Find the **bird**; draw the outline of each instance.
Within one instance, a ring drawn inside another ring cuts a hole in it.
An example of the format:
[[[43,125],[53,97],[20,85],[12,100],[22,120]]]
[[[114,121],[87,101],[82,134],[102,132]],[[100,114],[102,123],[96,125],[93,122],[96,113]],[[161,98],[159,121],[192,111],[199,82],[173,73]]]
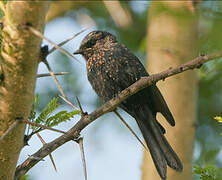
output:
[[[112,34],[106,31],[95,30],[86,35],[82,41],[81,41],[79,49],[74,52],[75,55],[79,54],[83,56],[86,62],[87,76],[92,87],[102,100],[107,101],[115,97],[119,93],[143,77],[147,77],[149,75],[145,68],[138,58],[124,45],[118,42],[117,38]],[[161,93],[156,85],[150,85],[124,100],[119,106],[121,108],[133,117],[136,121],[142,133],[156,168],[162,180],[167,179],[167,165],[180,173],[183,169],[181,161],[164,136],[165,130],[163,126],[157,121],[156,116],[157,112],[160,112],[165,118],[171,126],[175,126],[175,121]]]

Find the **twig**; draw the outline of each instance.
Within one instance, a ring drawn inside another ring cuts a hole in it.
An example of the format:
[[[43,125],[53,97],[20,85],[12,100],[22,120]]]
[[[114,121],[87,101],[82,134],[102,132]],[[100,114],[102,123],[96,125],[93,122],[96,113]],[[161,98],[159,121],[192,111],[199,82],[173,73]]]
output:
[[[18,120],[24,123],[29,124],[33,126],[39,127],[43,129],[46,129],[57,132],[64,134],[67,133],[61,130],[56,129],[54,128],[39,124],[26,120]],[[38,133],[37,131],[36,133]]]
[[[75,109],[78,110],[80,109],[74,105],[68,100],[64,97],[59,95],[59,97],[69,105]]]
[[[83,30],[64,41],[62,42],[58,45],[52,41],[50,40],[42,34],[42,33],[31,26],[27,24],[26,26],[32,33],[41,38],[44,39],[54,46],[48,53],[49,54],[53,52],[55,48],[56,49],[60,50],[63,53],[72,58],[80,62],[79,60],[74,57],[74,56],[64,49],[60,47],[72,39],[80,34],[86,30],[86,29]],[[50,74],[55,82],[59,90],[63,97],[63,101],[64,100],[67,102],[69,102],[67,98],[67,97],[64,92],[55,75],[56,75],[51,68],[47,60],[45,59],[43,59],[43,61],[47,67],[48,71],[49,69]],[[78,109],[73,105],[71,106],[76,108],[74,109]],[[71,104],[73,103],[69,103],[67,104]]]
[[[57,49],[61,52],[68,56],[69,57],[79,62],[80,64],[81,62],[66,50],[58,46],[57,44],[50,40],[41,33],[41,32],[29,25],[26,25],[26,26],[32,33],[41,38],[45,40],[51,44]]]
[[[76,95],[77,102],[79,106],[81,112],[81,116],[84,116],[85,114],[85,112],[84,112],[80,102],[77,96]]]
[[[47,38],[40,32],[31,26],[29,25],[27,25],[27,28],[33,33],[39,37],[46,40],[47,41],[53,45],[54,45],[54,48],[59,50],[65,54],[77,60],[78,62],[78,59],[77,59],[68,52],[62,48],[58,45]],[[56,75],[51,68],[47,60],[45,59],[43,59],[43,61],[45,64],[50,73],[51,77],[52,76],[55,83],[63,97],[62,99],[66,101],[67,102],[69,102],[66,95],[65,94],[63,90],[56,77]],[[72,37],[61,43],[59,44],[61,45],[65,44],[67,42],[78,35],[84,31],[86,30],[82,30],[82,31],[78,33]],[[48,54],[54,51],[52,48],[48,53]],[[72,105],[72,107],[74,107],[76,106]],[[68,104],[72,104],[73,103],[70,103]],[[76,108],[74,109],[79,109],[77,108]]]
[[[82,162],[83,164],[84,174],[85,180],[87,180],[87,174],[86,163],[84,149],[83,143],[83,139],[84,138],[80,137],[77,142],[78,142],[80,149]]]
[[[72,36],[64,41],[58,44],[59,47],[63,46],[65,44],[76,37],[82,33],[87,30],[87,29],[88,28],[84,29],[77,33]],[[57,49],[55,46],[50,50],[49,50],[48,54],[50,54],[56,50]]]
[[[24,138],[24,145],[28,145],[28,141],[30,140],[32,136],[39,132],[43,130],[44,129],[40,128],[39,129],[34,131],[29,134],[29,132],[26,133],[29,135],[25,135]],[[27,125],[32,126],[30,124]],[[29,126],[28,128],[30,128]]]
[[[53,78],[54,82],[55,82],[57,87],[58,87],[59,90],[62,95],[62,96],[59,97],[63,97],[62,98],[65,102],[69,102],[69,104],[73,104],[72,103],[68,101],[67,97],[61,86],[56,77],[54,72],[52,70],[47,60],[45,58],[43,61],[45,64],[47,68],[50,73],[50,74]],[[71,106],[76,108],[74,109],[79,109],[73,105]]]
[[[45,61],[44,59],[44,62],[46,66],[50,73],[50,74],[53,78],[53,79],[56,84],[56,85],[58,88],[63,97],[67,98],[66,97],[66,96],[63,90],[56,77],[49,64],[46,59]]]
[[[43,158],[65,143],[74,139],[78,138],[81,131],[83,129],[89,124],[91,123],[99,117],[106,113],[113,111],[120,103],[130,96],[136,93],[140,90],[154,84],[158,81],[166,79],[166,78],[183,72],[191,69],[198,68],[204,63],[208,61],[212,60],[216,58],[222,57],[222,52],[218,52],[212,54],[198,57],[186,63],[181,65],[174,68],[171,68],[160,73],[156,74],[146,77],[142,78],[121,92],[112,99],[107,102],[88,115],[83,116],[67,133],[57,138],[51,142],[47,144],[38,150],[33,156]],[[39,162],[39,160],[35,160],[28,158],[21,164],[17,167],[15,177],[17,179],[24,175],[29,169]]]
[[[38,74],[36,77],[38,78],[51,76],[51,74],[49,73],[41,73],[43,74]],[[66,75],[71,73],[69,72],[58,72],[56,73],[53,74],[57,76],[60,75]]]
[[[136,134],[133,130],[121,116],[116,110],[114,111],[113,111],[123,123],[129,130],[136,138],[139,142],[144,148],[145,149],[148,151],[147,147],[145,145]]]
[[[50,152],[49,157],[56,172],[57,172],[57,169],[53,158],[51,153]],[[40,140],[43,145],[43,147],[46,143],[42,137],[41,137],[39,133],[36,133],[37,136]]]

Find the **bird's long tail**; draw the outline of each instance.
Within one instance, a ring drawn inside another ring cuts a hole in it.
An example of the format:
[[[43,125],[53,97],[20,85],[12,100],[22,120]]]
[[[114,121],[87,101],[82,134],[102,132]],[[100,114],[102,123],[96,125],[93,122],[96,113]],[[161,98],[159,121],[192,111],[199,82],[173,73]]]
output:
[[[136,116],[136,120],[141,131],[143,135],[150,152],[155,165],[158,172],[162,179],[164,180],[166,179],[167,165],[177,171],[182,171],[183,167],[181,162],[180,160],[167,141],[157,122],[155,117],[148,108],[146,111],[142,110],[142,111],[138,110],[138,112]],[[146,112],[146,114],[143,113]]]

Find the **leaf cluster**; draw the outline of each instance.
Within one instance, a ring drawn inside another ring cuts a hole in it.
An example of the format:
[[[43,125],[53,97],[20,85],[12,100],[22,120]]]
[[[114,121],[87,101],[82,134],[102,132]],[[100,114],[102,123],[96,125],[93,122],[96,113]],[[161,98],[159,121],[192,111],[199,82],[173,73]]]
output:
[[[56,97],[53,98],[45,107],[40,113],[38,117],[36,117],[36,113],[37,114],[35,110],[38,103],[38,95],[36,95],[34,99],[34,103],[33,103],[31,112],[29,117],[29,121],[33,122],[50,127],[55,126],[62,122],[65,122],[69,120],[75,116],[73,115],[80,114],[80,112],[79,110],[75,110],[70,112],[68,112],[65,110],[60,111],[57,113],[53,115],[54,112],[59,108],[61,104],[58,102],[58,98]],[[35,130],[37,128],[32,126],[32,129]]]
[[[220,123],[222,123],[222,117],[218,116],[214,117],[214,119],[218,121]]]
[[[219,122],[217,123],[222,123],[222,117],[220,116],[216,116],[213,118]],[[222,133],[219,134],[222,136]]]
[[[194,174],[199,175],[201,180],[221,180],[222,174],[222,168],[216,168],[212,165],[208,165],[210,166],[202,167],[198,166],[194,166]]]

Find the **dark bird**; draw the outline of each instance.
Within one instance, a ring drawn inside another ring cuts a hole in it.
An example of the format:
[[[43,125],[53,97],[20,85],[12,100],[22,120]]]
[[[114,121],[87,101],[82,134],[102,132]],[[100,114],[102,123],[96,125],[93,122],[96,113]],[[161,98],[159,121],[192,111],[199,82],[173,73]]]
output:
[[[142,77],[149,76],[149,75],[140,61],[127,47],[119,43],[114,35],[104,31],[93,31],[86,36],[81,43],[80,48],[73,54],[81,54],[86,60],[87,73],[88,79],[96,93],[105,101],[108,101],[120,92],[134,83]],[[180,160],[167,141],[164,135],[165,130],[157,120],[156,117],[157,112],[161,112],[170,125],[175,126],[175,121],[164,99],[159,90],[155,85],[152,85],[131,96],[121,103],[119,106],[128,113],[135,118],[151,154],[153,160],[160,177],[164,180],[166,179],[167,165],[177,171],[182,171],[183,167]]]

